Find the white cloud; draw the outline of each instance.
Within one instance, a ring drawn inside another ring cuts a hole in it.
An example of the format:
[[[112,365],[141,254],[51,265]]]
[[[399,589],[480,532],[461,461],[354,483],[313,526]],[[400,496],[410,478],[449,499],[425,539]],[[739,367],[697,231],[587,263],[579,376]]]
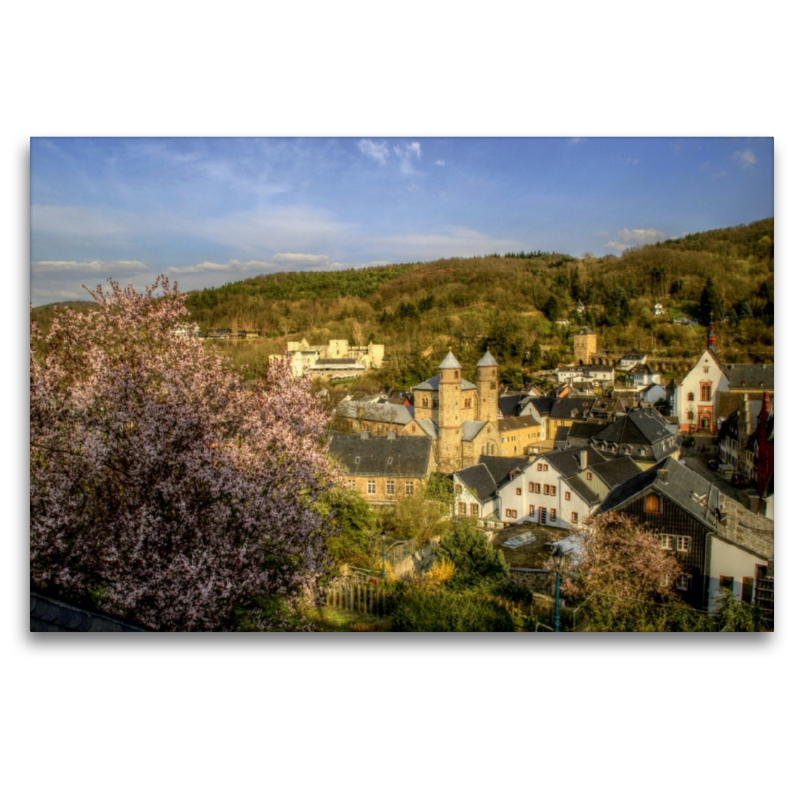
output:
[[[436,166],[445,166],[445,162],[446,161],[439,159],[434,162],[435,167]]]
[[[400,168],[402,173],[407,174],[416,174],[414,167],[414,158],[418,163],[421,159],[421,147],[418,142],[414,142],[403,147],[399,146],[394,147],[395,154],[400,158],[401,164]]]
[[[31,270],[35,273],[77,273],[136,274],[149,270],[143,262],[138,261],[104,260],[80,261],[45,261],[31,261]]]
[[[757,163],[757,158],[751,149],[746,149],[743,151],[735,151],[730,158],[744,169],[748,169]]]
[[[358,142],[358,147],[362,153],[376,161],[381,165],[385,164],[389,154],[389,149],[386,143],[377,144],[367,139],[363,139]]]
[[[662,231],[652,228],[648,229],[625,229],[618,231],[618,240],[614,241],[610,241],[605,244],[606,248],[621,251],[630,247],[651,244],[661,241],[667,238],[666,234]]]

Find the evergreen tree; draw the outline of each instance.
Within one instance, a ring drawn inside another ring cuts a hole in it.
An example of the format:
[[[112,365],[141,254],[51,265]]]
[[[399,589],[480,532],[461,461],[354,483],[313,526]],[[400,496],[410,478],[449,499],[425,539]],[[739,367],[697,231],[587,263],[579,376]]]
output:
[[[715,285],[713,279],[709,278],[702,292],[700,299],[699,320],[702,325],[707,326],[711,323],[712,318],[718,320],[722,319],[722,303]]]

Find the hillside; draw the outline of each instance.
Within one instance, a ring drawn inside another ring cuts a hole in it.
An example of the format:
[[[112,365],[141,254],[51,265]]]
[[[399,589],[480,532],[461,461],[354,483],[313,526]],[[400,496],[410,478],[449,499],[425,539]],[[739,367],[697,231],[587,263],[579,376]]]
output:
[[[344,337],[359,345],[371,340],[386,343],[389,359],[379,379],[403,387],[429,374],[450,346],[458,353],[467,371],[487,345],[503,364],[506,382],[519,385],[525,372],[571,360],[573,333],[584,323],[597,330],[601,349],[637,350],[677,357],[700,353],[705,341],[705,327],[670,324],[670,318],[687,317],[706,322],[711,309],[715,314],[719,350],[727,361],[773,361],[774,220],[770,218],[747,225],[710,231],[626,251],[622,256],[576,257],[538,251],[335,272],[300,272],[264,276],[188,294],[188,306],[201,327],[258,330],[271,338],[249,342],[221,344],[253,375],[262,370],[269,354],[283,351],[286,340],[303,336],[316,343]],[[655,302],[663,304],[666,315],[656,318],[651,311]],[[575,311],[578,299],[587,306],[582,316]],[[569,327],[555,324],[561,318],[569,318]]]

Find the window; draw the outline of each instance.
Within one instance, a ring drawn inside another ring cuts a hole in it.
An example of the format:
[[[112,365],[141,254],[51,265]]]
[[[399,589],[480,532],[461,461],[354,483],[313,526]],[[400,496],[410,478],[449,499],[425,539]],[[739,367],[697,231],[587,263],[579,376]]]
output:
[[[547,509],[543,507],[539,507],[539,521],[542,525],[546,524],[547,520]]]
[[[373,480],[367,480],[367,494],[372,495],[376,494],[376,482]]]
[[[546,464],[542,464],[542,471],[548,471],[549,467],[548,468],[548,464],[544,463]]]
[[[678,576],[676,580],[676,589],[680,591],[688,591],[690,587],[690,574],[685,573]]]
[[[516,510],[508,509],[506,511],[506,516],[510,518],[516,518],[517,514]]]
[[[694,400],[694,394],[693,392],[689,392],[687,398],[689,402],[693,402]]]
[[[385,493],[388,495],[395,495],[395,480],[387,480],[385,487]]]
[[[672,536],[667,534],[660,534],[661,542],[661,549],[672,550]]]
[[[533,482],[529,482],[529,492],[533,492],[534,490],[534,484]]]
[[[429,404],[429,400],[427,396],[423,396],[422,401],[422,407],[424,408],[428,408]]]
[[[578,522],[578,513],[576,512],[572,512],[571,519],[571,520],[573,524],[577,524]]]
[[[517,487],[515,491],[517,496],[521,496],[522,492],[522,488],[521,487]]]
[[[542,492],[546,495],[549,495],[550,493],[550,486],[546,484],[544,486],[544,492]]]
[[[751,577],[744,577],[742,580],[742,601],[748,603],[753,603],[754,583],[754,579]]]
[[[709,369],[711,369],[707,366],[705,366],[703,367],[703,371],[705,374],[709,373]]]
[[[734,582],[734,578],[731,576],[720,576],[720,589],[727,589],[733,592]]]
[[[460,484],[456,484],[454,488],[454,492],[457,494],[460,494],[462,490],[462,486]]]
[[[645,514],[661,514],[660,499],[658,495],[651,493],[645,497]]]
[[[454,374],[454,376],[456,379],[459,378],[459,372],[457,369]]]
[[[690,547],[691,543],[691,538],[687,536],[678,536],[677,539],[677,548],[676,548],[678,552],[689,552]]]
[[[534,486],[534,493],[541,493],[541,484],[537,483],[536,483],[532,486]]]
[[[565,501],[569,501],[571,498],[571,493],[569,492],[565,492],[565,496],[564,497]]]
[[[410,496],[414,494],[414,485],[413,481],[405,481],[405,492],[406,496]]]
[[[540,463],[537,463],[537,471],[542,471],[542,466],[544,466]]]
[[[557,494],[557,488],[555,485],[551,485],[550,490],[551,488],[551,496],[556,496]]]
[[[479,505],[477,504],[471,504],[470,509],[471,515],[474,516],[478,516],[479,514]]]
[[[711,384],[701,384],[701,401],[706,402],[711,402]]]
[[[535,515],[535,507],[534,505],[530,505],[529,508],[529,516],[534,517]]]
[[[550,512],[550,521],[556,521],[556,509],[551,507]]]
[[[348,489],[353,490],[355,490],[356,486],[356,484],[355,480],[348,480],[347,485],[348,485]]]
[[[587,472],[586,475],[586,479],[590,481],[592,480],[592,476],[593,477],[591,472]]]
[[[466,515],[467,506],[465,502],[459,502],[458,505],[458,514],[461,515]]]

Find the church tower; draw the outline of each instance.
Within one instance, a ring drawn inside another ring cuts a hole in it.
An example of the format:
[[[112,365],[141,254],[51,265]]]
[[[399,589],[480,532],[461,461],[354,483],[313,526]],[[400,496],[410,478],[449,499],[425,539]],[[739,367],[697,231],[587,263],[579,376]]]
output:
[[[498,380],[497,373],[499,365],[488,350],[477,364],[477,384],[478,388],[477,407],[477,420],[496,423],[498,418]]]
[[[597,335],[584,325],[575,335],[574,340],[574,359],[577,365],[587,365],[591,363],[591,358],[597,351]]]
[[[439,470],[443,472],[453,472],[461,468],[462,457],[461,394],[461,366],[450,350],[440,365],[439,388],[438,454]]]

